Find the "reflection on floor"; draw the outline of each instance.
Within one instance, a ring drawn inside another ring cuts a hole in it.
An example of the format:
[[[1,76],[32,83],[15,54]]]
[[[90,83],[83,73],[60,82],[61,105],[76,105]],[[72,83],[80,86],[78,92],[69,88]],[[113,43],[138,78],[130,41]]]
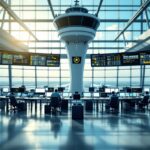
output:
[[[33,114],[28,112],[26,113],[8,113],[0,112],[0,150],[106,150],[110,149],[117,150],[150,150],[150,127],[149,112],[142,112],[122,113],[117,114],[97,113],[85,113],[85,117],[83,121],[76,121],[71,119],[71,111],[67,112],[62,112],[61,116],[60,114],[55,115]]]

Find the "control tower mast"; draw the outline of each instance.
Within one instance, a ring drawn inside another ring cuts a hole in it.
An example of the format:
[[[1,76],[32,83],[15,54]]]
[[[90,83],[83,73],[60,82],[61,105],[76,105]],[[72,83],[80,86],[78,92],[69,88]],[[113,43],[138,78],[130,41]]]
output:
[[[64,14],[62,14],[58,16],[54,19],[54,23],[58,31],[61,41],[65,42],[65,44],[69,61],[70,71],[71,80],[70,85],[70,92],[74,93],[74,92],[78,91],[81,94],[83,91],[83,80],[84,66],[86,55],[87,50],[88,48],[88,44],[94,39],[97,29],[99,26],[100,22],[98,18],[94,15],[89,13],[87,9],[80,6],[79,5],[79,1],[75,0],[75,4],[74,6],[67,9]]]

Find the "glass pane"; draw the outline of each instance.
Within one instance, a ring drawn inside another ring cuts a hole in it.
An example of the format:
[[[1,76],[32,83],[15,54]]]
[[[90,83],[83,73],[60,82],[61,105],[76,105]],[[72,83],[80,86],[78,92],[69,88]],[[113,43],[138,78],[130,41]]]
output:
[[[84,78],[84,84],[83,82],[84,88],[84,92],[88,92],[90,86],[92,86],[92,78]]]
[[[3,77],[8,76],[8,69],[1,69],[0,67],[0,77]]]
[[[23,70],[16,69],[12,69],[12,76],[16,77],[20,77],[23,76]]]
[[[129,87],[130,85],[130,78],[120,78],[119,77],[118,82],[119,87]]]
[[[13,77],[12,80],[12,87],[21,87],[19,86],[23,85],[23,79],[18,77],[17,78]]]
[[[24,77],[24,85],[25,85],[27,89],[35,89],[35,78],[30,78],[26,77],[25,79]]]
[[[0,77],[0,87],[8,87],[9,86],[9,82],[8,77]]]
[[[37,78],[37,87],[40,88],[44,88],[44,86],[48,86],[48,78]]]

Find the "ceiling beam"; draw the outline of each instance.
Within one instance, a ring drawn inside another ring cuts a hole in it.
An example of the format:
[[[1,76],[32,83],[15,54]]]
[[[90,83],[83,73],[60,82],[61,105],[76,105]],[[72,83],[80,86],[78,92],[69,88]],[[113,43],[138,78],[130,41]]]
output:
[[[47,22],[52,23],[53,21],[53,19],[22,19],[23,22],[32,22],[30,23],[34,22],[32,23],[37,22],[35,23],[42,22]],[[121,22],[125,23],[129,20],[127,19],[100,19],[100,23],[102,23],[109,22],[107,23],[112,22],[116,22],[123,23]],[[147,22],[146,19],[139,19],[135,20],[135,22],[139,23],[144,22],[144,23]],[[5,19],[5,22],[13,22],[15,21],[11,20]],[[4,20],[0,19],[0,23],[1,22]]]
[[[30,35],[32,35],[33,38],[38,41],[38,39],[36,37],[31,31],[21,20],[14,12],[12,9],[11,11],[11,9],[7,3],[2,0],[0,0],[0,5],[7,11],[9,15],[23,27]]]
[[[28,47],[22,43],[23,42],[17,40],[7,32],[4,30],[0,29],[0,50],[11,51],[26,52],[28,51]]]
[[[98,9],[95,15],[98,16],[100,9],[102,5],[103,0],[100,0],[100,2],[98,8]]]
[[[55,18],[55,16],[53,8],[51,1],[52,0],[47,0],[51,10],[53,18]]]
[[[139,17],[142,13],[150,4],[150,0],[147,0],[147,1],[142,4],[142,5],[132,18],[128,21],[126,26],[124,28],[117,36],[115,39],[116,40],[121,36],[132,23]]]

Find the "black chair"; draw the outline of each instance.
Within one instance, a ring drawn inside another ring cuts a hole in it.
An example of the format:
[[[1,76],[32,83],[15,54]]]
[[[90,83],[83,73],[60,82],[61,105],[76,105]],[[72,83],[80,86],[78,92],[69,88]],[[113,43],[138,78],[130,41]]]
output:
[[[11,110],[16,110],[18,108],[18,104],[16,99],[15,96],[10,96],[9,100],[10,98],[10,102]]]
[[[113,96],[112,98],[111,96],[110,104],[110,108],[112,108],[112,110],[118,110],[119,108],[119,104],[118,97],[117,96]]]
[[[119,104],[118,97],[116,96],[112,96],[110,100],[106,105],[106,110],[107,112],[111,111],[114,112],[118,112],[119,108]]]
[[[51,97],[51,99],[50,106],[52,111],[56,112],[57,110],[60,111],[61,105],[61,99],[58,97]],[[58,107],[59,109],[60,110],[57,109]]]
[[[124,101],[123,99],[123,104],[124,104],[122,109],[124,110],[122,111],[129,112],[134,112],[135,111],[135,107],[136,101],[135,99],[126,99]]]
[[[142,100],[141,101],[140,100],[138,104],[139,108],[140,109],[144,109],[146,106],[148,109],[149,100],[149,96],[144,96]]]

